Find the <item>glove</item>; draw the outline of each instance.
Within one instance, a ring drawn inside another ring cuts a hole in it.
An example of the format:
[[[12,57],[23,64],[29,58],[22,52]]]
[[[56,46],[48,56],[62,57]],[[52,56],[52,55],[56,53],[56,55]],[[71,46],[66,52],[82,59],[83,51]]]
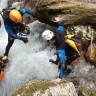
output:
[[[31,34],[30,33],[29,29],[27,32],[27,35]]]
[[[28,43],[28,38],[21,37],[21,38],[20,41],[21,39],[24,43]]]
[[[26,29],[26,34],[29,35],[30,33],[30,29],[27,25],[25,29]]]
[[[48,61],[54,64],[58,65],[58,62],[55,61],[51,59]]]
[[[54,55],[57,55],[57,52],[55,52]]]
[[[27,29],[22,32],[23,33],[27,35],[31,34],[30,33],[30,30],[27,30]]]

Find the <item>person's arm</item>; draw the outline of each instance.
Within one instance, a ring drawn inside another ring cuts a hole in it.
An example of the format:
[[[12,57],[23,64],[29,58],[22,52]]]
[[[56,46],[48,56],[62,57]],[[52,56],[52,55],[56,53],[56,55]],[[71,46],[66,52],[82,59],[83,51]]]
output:
[[[57,31],[61,31],[64,32],[64,28],[61,24],[60,19],[59,17],[55,17],[54,19],[55,20],[53,21],[58,23],[58,26]]]
[[[9,34],[15,38],[21,40],[25,43],[28,43],[28,38],[26,38],[19,36],[16,34],[14,34],[11,28],[11,27],[5,25],[5,28],[8,34]]]
[[[28,9],[24,8],[22,8],[18,10],[20,11],[22,15],[27,14],[28,14],[34,17],[35,18],[36,17],[35,13],[34,13]]]
[[[59,56],[60,64],[60,69],[59,78],[62,79],[62,78],[64,74],[63,75],[63,70],[62,65],[64,60],[65,61],[66,60],[65,51],[66,50],[60,49],[62,50],[57,50],[58,56]]]
[[[64,27],[62,26],[60,21],[56,22],[58,23],[58,26],[57,31],[61,31],[64,32]]]
[[[14,34],[11,27],[5,25],[5,28],[8,34],[9,34],[15,38],[17,39],[21,39],[21,37],[16,34]]]

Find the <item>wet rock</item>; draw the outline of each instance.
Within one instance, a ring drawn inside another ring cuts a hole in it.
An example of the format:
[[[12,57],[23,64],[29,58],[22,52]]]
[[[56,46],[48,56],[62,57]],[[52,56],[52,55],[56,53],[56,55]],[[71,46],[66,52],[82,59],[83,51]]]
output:
[[[72,81],[76,88],[79,84],[79,78],[80,77],[76,76],[72,78],[74,79]]]
[[[90,62],[96,66],[96,48],[92,45],[94,44],[90,44],[88,48],[86,54],[85,52],[85,56],[86,60]]]
[[[96,93],[93,93],[89,96],[96,96]]]
[[[86,88],[86,91],[87,89],[89,93],[92,93],[96,91],[96,86],[94,82],[95,81],[90,80],[86,80],[86,82],[84,81],[82,81],[86,83],[82,84],[82,87]]]
[[[92,25],[96,24],[95,19],[96,21],[96,17],[95,14],[94,14],[96,10],[93,9],[96,9],[96,4],[91,4],[87,3],[79,2],[76,0],[60,0],[58,3],[58,0],[40,0],[40,2],[38,2],[36,8],[36,12],[38,16],[38,19],[42,22],[52,25],[56,25],[53,22],[54,16],[59,16],[61,19],[61,23],[64,25],[90,25],[94,24]],[[91,17],[92,15],[92,19]]]
[[[90,93],[86,88],[82,87],[83,88],[80,88],[78,92],[78,96],[96,96],[96,95],[95,91],[94,93]]]
[[[8,5],[9,8],[11,6],[13,2],[23,2],[20,6],[20,7],[24,7],[29,9],[36,13],[37,17],[37,19],[41,22],[54,26],[57,26],[57,23],[54,23],[53,20],[55,16],[59,16],[61,20],[62,25],[67,25],[65,26],[74,25],[92,25],[92,26],[96,24],[96,4],[86,3],[80,2],[77,0],[60,0],[58,3],[58,0],[38,0],[40,1],[36,0],[9,0]],[[34,18],[29,17],[32,19],[33,22]]]
[[[12,96],[70,96],[68,95],[73,96],[77,96],[77,94],[74,86],[72,82],[67,82],[63,81],[59,83],[55,83],[45,80],[33,80],[35,81],[31,81],[26,84],[21,88],[16,91]]]

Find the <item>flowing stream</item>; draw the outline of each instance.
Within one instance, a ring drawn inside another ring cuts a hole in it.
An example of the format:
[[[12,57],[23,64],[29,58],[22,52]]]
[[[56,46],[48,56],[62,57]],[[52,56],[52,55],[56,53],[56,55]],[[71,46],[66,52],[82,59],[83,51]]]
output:
[[[39,35],[35,33],[31,33],[29,37],[28,35],[29,40],[29,44],[25,44],[21,41],[19,40],[15,40],[14,44],[11,49],[9,55],[9,62],[5,71],[5,76],[1,82],[0,80],[0,96],[11,96],[11,95],[14,91],[25,83],[29,81],[29,80],[40,79],[46,79],[50,80],[56,78],[57,75],[58,77],[57,66],[54,65],[48,62],[49,59],[54,57],[52,53],[54,53],[54,50],[51,50],[50,52],[50,48],[44,49],[44,44],[41,42],[39,42],[39,38],[37,41],[37,35]],[[2,56],[4,52],[7,42],[7,35],[6,30],[5,32],[3,25],[2,28],[0,30],[1,31],[0,38],[0,44],[3,46],[0,46],[0,56]],[[36,22],[36,25],[38,25],[38,21],[35,22],[30,24],[32,29],[32,27]]]
[[[39,36],[38,33],[40,31],[39,26],[43,27],[44,24],[42,24],[37,21],[33,22],[34,23],[29,24],[31,30],[32,30],[30,35],[28,36],[29,40],[29,44],[25,44],[21,41],[16,39],[10,51],[8,59],[9,59],[9,62],[5,71],[5,76],[1,82],[0,80],[0,96],[11,96],[14,91],[21,86],[30,80],[39,79],[46,79],[51,80],[57,77],[58,75],[57,66],[56,66],[53,64],[49,63],[49,59],[54,57],[52,53],[54,53],[54,50],[51,50],[50,52],[50,47],[45,49],[44,48],[45,45],[43,41],[42,43],[38,37]],[[8,37],[7,34],[7,33],[4,28],[3,21],[2,21],[2,25],[0,29],[0,56],[3,56],[7,42]],[[8,2],[6,1],[8,0],[2,0],[0,4],[1,9],[7,7],[2,5]],[[2,18],[0,19],[2,20]]]

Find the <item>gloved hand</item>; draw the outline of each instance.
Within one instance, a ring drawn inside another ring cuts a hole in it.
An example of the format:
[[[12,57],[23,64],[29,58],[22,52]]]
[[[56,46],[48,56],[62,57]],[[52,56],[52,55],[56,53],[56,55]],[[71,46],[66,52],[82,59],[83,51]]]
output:
[[[55,61],[51,59],[48,61],[51,62],[57,65],[58,65],[58,62]]]
[[[25,27],[27,35],[31,34],[30,33],[30,29],[27,25],[26,28]]]
[[[31,34],[30,33],[29,29],[27,32],[27,35]]]
[[[28,38],[21,37],[21,38],[20,41],[21,39],[24,43],[28,43]]]
[[[55,52],[54,55],[57,55],[57,52]]]
[[[22,33],[26,34],[27,35],[31,34],[30,33],[30,29],[26,27],[24,31]]]

